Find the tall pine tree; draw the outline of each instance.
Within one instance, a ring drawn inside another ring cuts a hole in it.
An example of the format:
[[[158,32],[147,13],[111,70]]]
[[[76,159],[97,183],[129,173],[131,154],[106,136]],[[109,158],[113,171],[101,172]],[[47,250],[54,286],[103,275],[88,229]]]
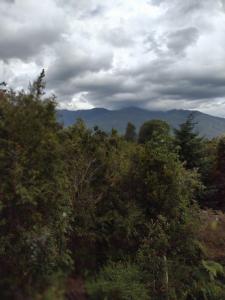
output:
[[[128,122],[126,129],[125,135],[124,136],[127,141],[135,141],[137,137],[136,130],[136,129],[135,125],[130,122]]]
[[[178,151],[181,162],[185,162],[187,168],[190,169],[197,168],[201,166],[203,153],[202,144],[203,140],[195,130],[196,121],[195,123],[194,120],[194,115],[190,114],[185,122],[181,124],[179,128],[174,130],[175,136],[175,143],[177,147],[178,145]]]

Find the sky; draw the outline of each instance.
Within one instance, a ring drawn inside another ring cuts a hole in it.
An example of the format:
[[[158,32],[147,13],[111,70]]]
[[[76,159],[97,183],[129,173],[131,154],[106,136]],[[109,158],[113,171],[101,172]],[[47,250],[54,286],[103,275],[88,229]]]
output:
[[[153,110],[188,109],[198,110],[211,114],[225,117],[225,0],[46,0],[42,1],[32,0],[0,0],[0,81],[6,81],[10,87],[18,89],[22,88],[26,89],[30,82],[36,78],[44,67],[46,74],[47,93],[54,93],[57,97],[60,108],[74,109],[86,109],[96,107],[104,107],[110,109],[117,109],[130,106],[135,106]]]

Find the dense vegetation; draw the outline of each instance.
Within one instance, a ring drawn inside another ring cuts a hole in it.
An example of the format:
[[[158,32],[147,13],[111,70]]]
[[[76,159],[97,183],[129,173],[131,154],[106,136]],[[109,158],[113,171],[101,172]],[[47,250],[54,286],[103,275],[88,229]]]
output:
[[[225,139],[205,140],[194,133],[194,121],[191,116],[172,134],[167,123],[160,121],[151,121],[142,125],[138,136],[131,122],[124,137],[113,130],[108,134],[96,127],[92,130],[88,129],[81,119],[72,126],[65,128],[56,122],[56,98],[44,96],[44,71],[30,87],[29,92],[7,90],[3,85],[0,92],[0,295],[0,299],[64,299],[68,298],[67,281],[81,277],[84,282],[89,299],[180,300],[225,300],[225,244],[224,239],[225,151]]]

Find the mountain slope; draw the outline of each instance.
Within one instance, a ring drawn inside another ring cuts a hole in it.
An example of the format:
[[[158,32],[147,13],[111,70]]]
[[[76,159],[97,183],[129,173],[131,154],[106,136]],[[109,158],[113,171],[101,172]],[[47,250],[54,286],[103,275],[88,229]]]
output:
[[[128,122],[132,122],[136,126],[138,130],[141,125],[147,120],[158,119],[163,120],[169,123],[172,128],[176,128],[185,121],[190,112],[189,110],[181,110],[159,111],[151,111],[134,107],[131,107],[118,110],[109,110],[102,108],[96,108],[88,110],[79,110],[75,111],[63,110],[58,110],[57,115],[59,122],[67,126],[71,125],[79,118],[83,119],[87,125],[87,126],[91,128],[97,125],[102,129],[106,131],[110,131],[113,128],[117,129],[120,133],[124,133],[126,126]],[[197,123],[196,128],[198,132],[202,135],[206,137],[211,138],[225,134],[225,118],[221,118],[202,113],[198,111],[193,111],[194,116]]]

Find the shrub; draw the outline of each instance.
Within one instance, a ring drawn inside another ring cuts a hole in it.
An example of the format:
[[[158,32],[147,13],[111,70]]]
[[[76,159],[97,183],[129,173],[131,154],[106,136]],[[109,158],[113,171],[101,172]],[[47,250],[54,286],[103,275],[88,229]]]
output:
[[[122,300],[127,300],[136,299],[141,300],[150,299],[148,293],[147,289],[142,281],[142,277],[141,273],[139,269],[136,265],[128,263],[108,263],[100,272],[94,281],[88,281],[86,286],[90,299],[94,299],[99,300],[103,299]]]

